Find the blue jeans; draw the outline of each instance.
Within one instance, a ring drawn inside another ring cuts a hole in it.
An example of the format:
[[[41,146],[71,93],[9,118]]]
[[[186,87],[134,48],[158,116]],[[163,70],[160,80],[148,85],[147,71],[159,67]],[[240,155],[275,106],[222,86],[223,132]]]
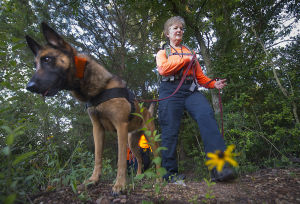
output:
[[[223,138],[220,133],[217,123],[214,117],[214,113],[209,103],[203,94],[196,90],[192,93],[189,89],[191,85],[189,84],[183,84],[176,94],[170,98],[159,102],[158,114],[158,118],[161,129],[161,140],[162,138],[161,146],[168,148],[168,150],[162,150],[162,165],[169,173],[163,177],[167,179],[170,175],[179,173],[178,172],[176,152],[180,123],[184,110],[187,110],[193,119],[197,122],[204,146],[205,153],[217,150],[225,151],[225,143]],[[172,94],[179,84],[179,80],[175,82],[162,82],[159,89],[159,98],[164,98]]]

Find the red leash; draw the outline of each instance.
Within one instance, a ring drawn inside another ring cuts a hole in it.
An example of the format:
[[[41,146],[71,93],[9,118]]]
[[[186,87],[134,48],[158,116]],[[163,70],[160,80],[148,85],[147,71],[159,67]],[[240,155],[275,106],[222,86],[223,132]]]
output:
[[[196,57],[196,55],[194,54],[191,61],[190,62],[184,74],[181,79],[181,80],[176,89],[172,94],[164,98],[159,99],[145,100],[140,100],[138,101],[149,103],[153,102],[157,102],[168,99],[169,98],[176,94],[181,87],[183,83],[186,78],[188,72],[191,68],[194,61]],[[219,106],[220,110],[220,114],[222,126],[222,135],[224,138],[224,133],[223,116],[223,110],[222,108],[221,93],[219,88],[218,90]],[[214,81],[221,78],[214,78],[205,84],[200,86],[207,88],[207,85],[213,81]],[[194,77],[194,81],[196,79],[195,74],[195,69],[193,73]]]
[[[220,113],[221,121],[222,135],[223,139],[224,137],[224,126],[223,115],[223,111],[221,97],[221,93],[219,88],[218,91],[219,103]]]
[[[182,77],[180,82],[175,91],[170,95],[164,98],[159,99],[145,100],[140,100],[140,101],[148,103],[154,102],[158,102],[164,100],[165,100],[171,97],[178,92],[178,91],[181,87],[186,77],[188,72],[192,66],[193,63],[196,57],[195,53],[193,56],[193,57],[188,66],[187,69]]]

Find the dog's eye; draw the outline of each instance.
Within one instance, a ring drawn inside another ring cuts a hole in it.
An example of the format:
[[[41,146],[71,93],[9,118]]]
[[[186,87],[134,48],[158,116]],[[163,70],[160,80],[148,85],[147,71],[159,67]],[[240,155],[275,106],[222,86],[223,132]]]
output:
[[[52,61],[52,58],[47,56],[46,56],[42,58],[41,57],[41,62],[46,63],[48,63]]]

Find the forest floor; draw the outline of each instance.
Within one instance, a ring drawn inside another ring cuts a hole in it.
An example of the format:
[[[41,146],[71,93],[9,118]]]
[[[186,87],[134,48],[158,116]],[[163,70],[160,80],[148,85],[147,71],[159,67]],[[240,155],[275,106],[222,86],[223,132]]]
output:
[[[153,187],[145,188],[147,184],[136,183],[135,188],[120,196],[114,197],[111,195],[112,181],[102,181],[98,184],[91,187],[87,190],[85,194],[78,195],[74,194],[71,188],[64,188],[49,192],[42,193],[31,202],[38,204],[59,203],[65,204],[74,203],[108,204],[111,203],[171,203],[225,203],[235,204],[246,203],[290,203],[295,204],[300,202],[300,168],[288,168],[286,169],[265,169],[252,173],[241,175],[235,180],[229,183],[217,183],[208,188],[206,181],[197,182],[193,181],[193,175],[188,175],[185,184],[167,184],[160,186],[159,193],[156,194]],[[207,199],[206,194],[214,198]]]

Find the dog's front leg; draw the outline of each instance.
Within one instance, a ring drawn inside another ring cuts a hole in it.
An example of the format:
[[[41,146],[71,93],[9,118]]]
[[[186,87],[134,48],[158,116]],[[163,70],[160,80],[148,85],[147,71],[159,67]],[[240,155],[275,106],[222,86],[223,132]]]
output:
[[[92,184],[96,184],[99,180],[100,174],[101,176],[102,162],[102,158],[104,142],[104,138],[105,134],[104,129],[99,121],[96,116],[91,113],[89,113],[93,126],[93,132],[95,151],[95,161],[93,173],[91,177],[82,184],[77,187],[78,192],[84,191],[85,190],[87,185]]]
[[[118,139],[118,166],[116,182],[113,188],[113,192],[114,194],[118,194],[123,190],[125,189],[126,183],[127,163],[126,156],[127,150],[128,130],[128,124],[127,122],[123,122],[116,127],[117,131]]]
[[[88,179],[88,182],[92,182],[94,183],[98,182],[99,178],[101,174],[102,166],[102,158],[104,145],[104,141],[105,133],[104,129],[101,124],[97,116],[90,113],[90,117],[93,125],[93,134],[95,150],[95,159],[94,168],[92,176]]]

